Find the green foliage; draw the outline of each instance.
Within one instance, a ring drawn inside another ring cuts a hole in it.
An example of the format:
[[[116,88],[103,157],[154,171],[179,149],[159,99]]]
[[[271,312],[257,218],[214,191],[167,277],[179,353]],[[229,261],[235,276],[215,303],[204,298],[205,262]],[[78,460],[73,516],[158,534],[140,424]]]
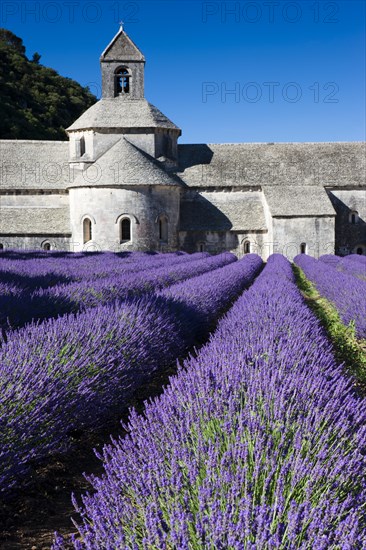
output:
[[[34,139],[67,140],[65,129],[69,126],[88,108],[96,102],[96,98],[90,91],[71,79],[60,76],[55,70],[44,66],[39,63],[41,55],[35,52],[31,61],[25,56],[25,48],[21,39],[8,30],[0,28],[0,139]]]
[[[306,277],[303,271],[297,266],[293,264],[293,268],[298,286],[300,289],[309,306],[316,314],[327,331],[330,338],[334,346],[337,359],[345,364],[356,380],[356,385],[361,392],[366,393],[366,340],[357,340],[353,321],[347,327],[343,324],[337,311],[333,304],[320,295],[315,287]]]

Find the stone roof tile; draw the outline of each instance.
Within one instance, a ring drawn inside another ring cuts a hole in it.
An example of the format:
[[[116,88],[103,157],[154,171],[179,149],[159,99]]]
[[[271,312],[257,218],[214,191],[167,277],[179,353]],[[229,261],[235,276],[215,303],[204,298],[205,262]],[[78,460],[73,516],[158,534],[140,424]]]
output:
[[[60,190],[65,189],[70,177],[69,168],[69,145],[68,141],[44,141],[22,140],[0,140],[0,190],[21,189],[40,189],[49,190],[56,189]]]
[[[334,142],[332,143],[253,143],[221,144],[190,144],[178,146],[179,158],[179,176],[190,187],[231,187],[273,185],[300,185],[360,187],[365,185],[366,171],[366,142]]]
[[[127,60],[146,61],[143,55],[139,49],[121,27],[117,33],[110,42],[102,53],[100,58],[102,61],[119,60],[123,59]]]
[[[145,99],[127,99],[120,96],[115,98],[103,98],[93,105],[82,114],[67,130],[70,131],[86,129],[109,128],[127,129],[148,128],[163,128],[180,130],[180,129],[158,109]]]
[[[229,230],[240,231],[260,231],[267,230],[262,199],[261,192],[221,192],[217,192],[203,192],[194,197],[189,200],[183,198],[181,205],[180,218],[180,231],[225,231]]]
[[[336,213],[328,196],[324,188],[315,186],[301,186],[297,185],[291,186],[283,185],[285,186],[267,186],[263,187],[264,194],[268,204],[270,212],[273,217],[330,216],[335,216]]]
[[[157,185],[180,186],[180,182],[174,175],[170,175],[160,167],[157,161],[124,138],[121,139],[85,171],[78,174],[73,182],[68,187],[85,187],[124,186],[147,185]]]
[[[20,207],[4,208],[0,208],[0,234],[11,234],[15,235],[20,234],[39,234],[44,235],[71,234],[69,214],[69,208],[30,208]]]

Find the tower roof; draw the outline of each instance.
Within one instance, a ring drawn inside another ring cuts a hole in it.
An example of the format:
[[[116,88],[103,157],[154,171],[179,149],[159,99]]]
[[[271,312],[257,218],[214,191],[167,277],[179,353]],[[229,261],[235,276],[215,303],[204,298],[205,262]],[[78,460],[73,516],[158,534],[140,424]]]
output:
[[[79,173],[72,184],[67,187],[111,187],[147,185],[157,185],[180,186],[179,180],[175,175],[170,175],[161,168],[155,159],[131,143],[125,138],[120,138],[105,154],[101,156],[95,164],[97,168],[97,181],[95,181],[95,171],[92,164],[90,168],[93,172],[90,180],[86,171]]]
[[[87,129],[108,128],[128,129],[129,128],[143,128],[141,129],[153,128],[180,129],[158,109],[144,98],[140,99],[125,101],[118,97],[114,98],[103,98],[88,109],[66,130],[71,131]]]
[[[125,32],[121,25],[121,27],[115,36],[102,53],[100,59],[102,61],[117,61],[121,60],[130,61],[138,61],[145,62],[145,58],[142,53],[130,38]]]

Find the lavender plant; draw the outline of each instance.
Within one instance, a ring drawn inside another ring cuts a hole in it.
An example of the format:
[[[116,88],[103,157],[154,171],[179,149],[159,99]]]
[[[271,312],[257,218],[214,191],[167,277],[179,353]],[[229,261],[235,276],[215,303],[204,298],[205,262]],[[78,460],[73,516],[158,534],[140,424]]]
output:
[[[235,255],[227,253],[212,257],[202,253],[197,255],[169,258],[160,266],[151,266],[151,261],[144,258],[139,268],[132,271],[118,270],[110,276],[93,279],[88,278],[72,283],[55,285],[51,288],[39,288],[30,293],[23,291],[21,295],[16,294],[13,298],[3,299],[0,295],[0,327],[7,330],[23,326],[33,320],[40,320],[82,310],[118,299],[124,299],[134,296],[140,296],[181,280],[200,274],[230,263],[236,261]],[[89,265],[89,275],[91,270]]]
[[[319,258],[319,260],[325,262],[326,264],[336,268],[339,271],[348,275],[352,275],[366,282],[366,263],[354,261],[353,259],[350,260],[345,257],[341,257],[333,255],[324,255]]]
[[[71,436],[74,430],[99,427],[113,410],[122,410],[135,391],[159,369],[163,369],[189,350],[198,338],[206,337],[209,327],[206,321],[208,313],[212,322],[228,307],[235,296],[254,279],[263,263],[259,256],[253,255],[196,278],[196,285],[191,281],[177,285],[171,296],[148,296],[137,301],[117,302],[93,308],[75,315],[68,315],[36,325],[32,324],[8,335],[8,340],[0,350],[0,430],[2,445],[0,449],[0,492],[8,493],[10,488],[26,479],[33,463],[45,458],[48,454],[67,450],[73,442]],[[209,306],[205,303],[215,294],[215,301]],[[187,292],[185,284],[192,290]]]
[[[348,261],[354,261],[361,264],[366,265],[366,256],[362,255],[354,254],[352,254],[347,256],[344,258]]]
[[[80,517],[77,536],[72,537],[75,549],[127,548],[138,549],[197,549],[206,548],[303,550],[350,549],[360,550],[366,547],[365,502],[365,456],[366,452],[365,401],[354,395],[351,381],[343,376],[341,367],[336,364],[328,339],[316,318],[307,307],[295,284],[289,261],[276,255],[271,257],[265,269],[252,286],[233,306],[207,344],[196,357],[188,360],[161,396],[146,405],[144,417],[133,412],[127,427],[129,434],[105,447],[103,455],[105,472],[102,477],[89,477],[94,492],[82,496],[82,504],[74,503]],[[54,550],[66,548],[60,535],[55,538]]]
[[[20,259],[15,251],[7,251],[0,254],[0,282],[10,281],[28,292],[40,288],[45,288],[63,283],[109,277],[123,273],[144,270],[148,267],[152,269],[166,265],[171,265],[186,261],[207,257],[209,253],[198,253],[191,255],[182,252],[161,254],[157,253],[128,252],[120,253],[61,253],[48,252],[39,257],[39,252],[23,252]]]
[[[362,339],[366,337],[366,283],[347,273],[338,272],[333,266],[304,254],[296,256],[294,261],[304,272],[306,276],[316,287],[320,294],[332,302],[338,311],[341,318],[346,326],[354,322],[357,337]]]

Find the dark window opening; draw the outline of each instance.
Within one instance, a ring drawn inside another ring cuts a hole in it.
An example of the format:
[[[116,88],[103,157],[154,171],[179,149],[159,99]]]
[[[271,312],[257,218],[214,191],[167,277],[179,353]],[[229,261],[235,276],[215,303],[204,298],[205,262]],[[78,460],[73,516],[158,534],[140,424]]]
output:
[[[85,218],[83,222],[83,242],[84,244],[92,240],[92,223],[90,219],[89,218]]]
[[[4,246],[1,242],[0,244],[0,250],[3,250],[4,248]]]
[[[246,241],[245,243],[244,241],[244,254],[249,254],[250,252],[251,244],[250,246],[250,241]]]
[[[358,212],[356,211],[352,211],[354,212],[351,212],[350,221],[352,225],[353,223],[353,225],[357,223],[358,219]]]
[[[160,217],[159,220],[158,225],[159,223],[159,239],[162,241],[167,242],[168,240],[168,223],[166,218],[164,217]]]
[[[126,218],[125,218],[121,221],[120,228],[120,241],[123,242],[130,241],[131,239],[131,223],[130,219]]]
[[[51,249],[51,247],[50,243],[47,242],[43,244],[43,250],[48,251],[52,250]]]
[[[115,74],[115,95],[126,94],[130,93],[130,74],[127,68],[120,68]]]
[[[83,156],[85,153],[85,141],[84,137],[81,137],[80,140],[80,156]]]
[[[363,255],[363,249],[360,247],[358,247],[356,251],[357,254],[359,255]]]
[[[199,252],[203,252],[205,251],[205,247],[204,243],[200,243],[199,246]]]
[[[302,254],[306,254],[306,247],[307,249],[306,243],[301,243],[300,248],[300,253]]]

